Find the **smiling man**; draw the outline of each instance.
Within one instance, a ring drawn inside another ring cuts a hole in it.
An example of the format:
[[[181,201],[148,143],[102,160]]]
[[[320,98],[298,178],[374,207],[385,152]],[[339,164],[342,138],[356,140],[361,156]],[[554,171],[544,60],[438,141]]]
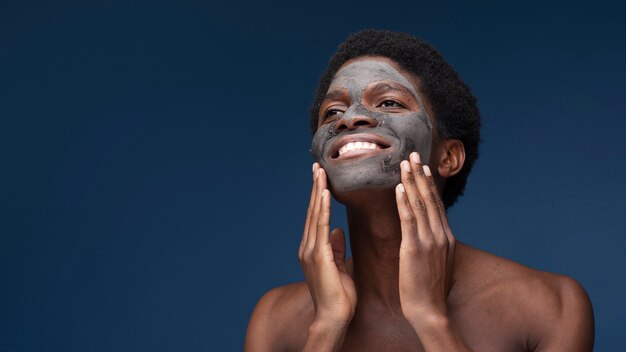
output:
[[[593,313],[587,294],[577,282],[564,276],[534,270],[458,242],[447,221],[446,211],[463,192],[467,177],[478,154],[480,120],[475,99],[454,71],[433,48],[421,40],[406,34],[378,31],[364,31],[351,36],[334,55],[320,83],[312,110],[313,150],[313,186],[299,253],[306,281],[272,289],[262,297],[252,315],[246,337],[245,350],[254,351],[591,351],[593,346]],[[330,194],[346,206],[353,258],[345,259],[345,240],[341,229],[329,230]]]

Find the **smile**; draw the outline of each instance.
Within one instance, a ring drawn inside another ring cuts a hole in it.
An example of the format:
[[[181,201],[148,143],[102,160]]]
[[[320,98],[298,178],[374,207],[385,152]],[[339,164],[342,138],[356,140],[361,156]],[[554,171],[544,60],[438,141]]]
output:
[[[334,144],[331,149],[330,155],[332,159],[341,159],[376,153],[384,149],[389,148],[390,144],[384,139],[376,135],[360,133],[345,136],[341,138],[336,142]]]
[[[382,149],[381,147],[374,143],[366,142],[350,142],[342,146],[338,151],[340,157],[346,153],[347,153],[359,150],[364,150],[362,149],[369,150]]]

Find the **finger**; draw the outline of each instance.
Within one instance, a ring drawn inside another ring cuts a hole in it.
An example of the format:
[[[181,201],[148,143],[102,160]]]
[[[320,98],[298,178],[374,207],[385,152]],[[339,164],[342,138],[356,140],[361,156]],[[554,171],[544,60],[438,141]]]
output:
[[[330,193],[327,189],[323,189],[322,192],[320,208],[320,212],[317,223],[317,235],[315,247],[319,248],[323,248],[325,246],[330,244],[329,232],[330,212]]]
[[[316,189],[316,172],[319,167],[319,163],[313,163],[312,168],[312,180],[311,195],[310,200],[307,211],[307,214],[305,226],[305,233],[308,228],[308,223],[313,206],[315,197],[314,197]]]
[[[449,243],[453,243],[454,239],[451,229],[448,222],[446,211],[445,207],[437,189],[432,173],[429,166],[425,165],[424,170],[427,181],[432,194],[434,195],[436,204],[437,204],[437,209],[444,233],[445,233]]]
[[[303,234],[299,250],[299,258],[302,259],[303,250],[306,246],[309,229],[310,219],[312,215],[315,200],[316,190],[316,172],[319,167],[318,163],[314,163],[312,167],[312,177],[313,179],[310,199],[307,211],[303,233]]]
[[[319,186],[321,190],[327,189],[327,176],[324,169],[320,167],[319,168],[319,173],[318,178]]]
[[[416,223],[418,236],[417,240],[425,244],[432,243],[433,239],[429,224],[425,202],[421,196],[416,185],[416,179],[412,173],[411,166],[407,160],[401,162],[401,179],[410,208],[414,215]]]
[[[341,228],[333,229],[330,235],[330,241],[333,253],[334,259],[338,269],[343,272],[348,273],[346,261],[346,248],[344,232]]]
[[[314,164],[313,162],[312,169],[312,177],[314,181],[316,177],[316,172],[320,167],[318,163],[316,161]]]
[[[438,195],[437,191],[431,188],[425,173],[425,169],[421,163],[419,155],[417,152],[412,152],[410,157],[413,174],[418,191],[425,204],[425,211],[429,220],[429,224],[433,239],[439,243],[441,243],[446,240],[444,231],[438,207]]]
[[[315,188],[312,207],[311,214],[308,225],[308,229],[307,240],[305,246],[305,251],[312,251],[314,247],[316,239],[317,231],[317,224],[319,215],[319,211],[321,200],[321,196],[323,188],[321,188],[321,174],[323,170],[321,168],[317,168],[315,174]]]
[[[311,222],[309,226],[309,238],[307,239],[308,243],[307,244],[308,248],[312,250],[316,245],[318,236],[325,235],[318,232],[319,226],[320,216],[322,211],[323,205],[323,201],[322,197],[326,188],[326,175],[324,169],[318,166],[316,173],[316,196],[311,219]],[[328,233],[326,232],[326,237],[328,237]]]
[[[401,225],[401,233],[402,235],[401,248],[408,249],[413,249],[417,248],[418,242],[417,227],[414,214],[406,194],[406,189],[401,182],[397,185],[395,190],[396,194],[396,202]]]
[[[446,289],[446,293],[449,293],[452,287],[454,280],[454,272],[455,250],[455,239],[449,225],[447,218],[445,207],[440,197],[430,169],[428,166],[424,166],[425,174],[429,184],[430,189],[434,191],[437,196],[437,208],[439,212],[445,235],[446,236],[448,249],[447,264],[449,280]]]

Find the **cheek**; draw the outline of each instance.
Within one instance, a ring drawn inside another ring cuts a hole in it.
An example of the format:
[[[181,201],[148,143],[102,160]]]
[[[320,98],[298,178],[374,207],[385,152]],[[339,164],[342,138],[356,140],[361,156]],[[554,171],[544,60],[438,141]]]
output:
[[[314,160],[318,162],[322,161],[322,158],[326,142],[330,137],[329,125],[325,125],[320,127],[316,132],[313,138],[311,145],[311,150]]]
[[[311,142],[311,152],[316,162],[324,161],[324,152],[328,150],[328,142],[331,138],[335,137],[338,133],[336,128],[337,122],[332,122],[321,126],[315,133]]]
[[[418,151],[423,156],[428,156],[429,154],[431,142],[431,129],[429,124],[424,123],[425,119],[428,119],[428,115],[416,113],[400,118],[400,117],[391,119],[390,124],[402,142],[401,144],[402,154],[407,154],[413,151]]]
[[[421,118],[416,114],[408,114],[404,116],[398,116],[391,118],[387,119],[390,127],[396,132],[398,136],[404,138],[413,139],[426,134],[430,134],[430,127],[423,123]]]

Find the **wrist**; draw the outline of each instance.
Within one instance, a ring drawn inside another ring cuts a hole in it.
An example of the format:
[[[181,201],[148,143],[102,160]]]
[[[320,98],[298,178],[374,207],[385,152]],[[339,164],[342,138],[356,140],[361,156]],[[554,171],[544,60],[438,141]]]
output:
[[[345,333],[349,324],[349,321],[336,321],[325,319],[315,319],[309,327],[309,333],[313,333],[317,335],[329,335],[340,334]]]
[[[412,316],[406,317],[409,322],[415,330],[423,331],[436,330],[448,328],[450,326],[450,322],[447,314],[439,312],[430,312],[426,313],[413,314]]]
[[[347,330],[347,325],[333,323],[328,321],[316,320],[309,326],[307,338],[303,351],[313,351],[317,352],[322,351],[337,351],[341,346]]]

